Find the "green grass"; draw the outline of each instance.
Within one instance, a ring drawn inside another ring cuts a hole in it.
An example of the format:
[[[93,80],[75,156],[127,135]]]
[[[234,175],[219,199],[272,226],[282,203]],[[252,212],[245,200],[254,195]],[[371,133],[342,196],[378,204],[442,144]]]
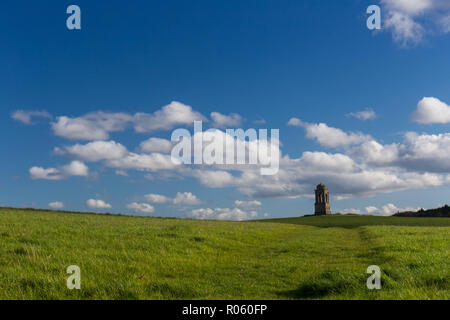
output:
[[[229,222],[165,219],[0,209],[0,299],[450,299],[449,246],[450,218],[410,218],[354,216],[311,217],[247,222]],[[367,267],[374,264],[380,266],[382,273],[382,290],[369,291],[366,287]],[[67,290],[66,285],[66,267],[77,264],[81,269],[82,290]]]

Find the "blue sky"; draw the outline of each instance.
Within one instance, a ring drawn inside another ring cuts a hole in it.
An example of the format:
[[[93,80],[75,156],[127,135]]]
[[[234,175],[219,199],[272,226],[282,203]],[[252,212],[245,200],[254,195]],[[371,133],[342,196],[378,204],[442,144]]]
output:
[[[439,0],[307,1],[125,1],[34,1],[4,1],[0,15],[1,62],[0,87],[1,129],[0,206],[49,208],[49,204],[69,210],[112,212],[166,216],[231,219],[296,216],[313,212],[313,187],[320,182],[327,184],[333,197],[332,210],[379,214],[390,214],[398,209],[439,206],[446,202],[450,189],[450,135],[449,131],[450,115],[450,12],[448,3]],[[272,177],[248,177],[252,169],[230,170],[200,166],[184,170],[156,167],[153,162],[137,168],[124,163],[131,153],[145,162],[157,154],[167,158],[166,151],[145,151],[140,147],[142,142],[152,138],[169,139],[173,130],[180,127],[192,130],[192,119],[200,115],[207,119],[209,127],[220,126],[211,115],[212,111],[223,114],[232,128],[280,128],[282,161],[279,175]],[[381,6],[383,30],[371,31],[366,28],[366,8],[373,3]],[[67,30],[66,25],[66,7],[76,3],[81,9],[81,30]],[[164,129],[151,127],[137,132],[136,116],[141,112],[161,123]],[[178,102],[185,121],[174,121],[169,107]],[[372,118],[361,121],[361,111],[373,111]],[[102,120],[114,121],[108,129],[98,121]],[[94,159],[85,154],[94,150],[98,156]],[[113,152],[118,152],[114,164],[110,162]],[[74,133],[71,123],[81,124]]]

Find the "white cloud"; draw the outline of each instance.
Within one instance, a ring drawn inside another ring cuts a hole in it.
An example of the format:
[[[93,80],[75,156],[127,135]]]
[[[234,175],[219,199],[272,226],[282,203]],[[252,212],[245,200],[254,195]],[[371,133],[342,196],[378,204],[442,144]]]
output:
[[[195,170],[193,176],[198,178],[201,183],[209,187],[234,187],[244,195],[250,198],[265,198],[310,196],[318,182],[326,183],[333,196],[340,199],[358,196],[370,196],[380,193],[387,193],[410,189],[445,185],[450,180],[439,174],[414,172],[408,172],[401,168],[381,167],[372,168],[363,163],[357,163],[346,154],[329,154],[321,152],[304,152],[300,158],[291,159],[287,156],[282,158],[278,174],[271,176],[260,176],[258,169],[245,166],[234,168],[235,175],[226,171],[230,176],[225,183],[216,184],[211,183],[211,179],[202,179],[201,170]]]
[[[202,203],[197,197],[197,196],[193,194],[190,192],[178,192],[174,198],[171,198],[163,195],[155,194],[148,194],[144,196],[146,200],[152,203],[160,203],[158,204],[167,203],[171,203],[177,205],[196,205]]]
[[[198,178],[202,184],[212,188],[217,188],[226,187],[232,185],[234,181],[233,175],[226,171],[201,170],[194,171],[194,176]]]
[[[194,111],[191,107],[178,102],[172,102],[151,114],[147,113],[137,113],[133,115],[125,113],[114,113],[101,111],[89,113],[83,116],[73,118],[66,116],[57,117],[56,122],[51,123],[55,135],[69,139],[76,140],[108,140],[110,132],[116,132],[125,130],[128,126],[133,126],[136,132],[143,133],[159,130],[169,130],[178,125],[183,125],[192,124],[195,120],[208,121],[201,113]]]
[[[52,180],[63,180],[71,176],[80,176],[87,177],[89,174],[89,170],[87,166],[83,162],[77,161],[73,161],[69,164],[58,168],[51,168],[33,167],[29,169],[29,171],[31,178],[37,180],[37,179]]]
[[[408,14],[415,15],[422,13],[424,11],[433,7],[436,1],[430,0],[381,0],[382,4],[387,6],[388,9],[392,10],[396,10],[404,12]]]
[[[144,196],[146,200],[152,203],[169,203],[174,201],[170,198],[163,195],[155,194],[148,194]]]
[[[105,209],[112,208],[112,206],[104,201],[103,200],[91,199],[90,199],[86,201],[86,203],[87,207],[93,209]]]
[[[158,153],[147,154],[143,154],[129,153],[126,157],[119,159],[110,159],[105,162],[106,166],[117,169],[126,170],[132,169],[148,171],[171,170],[178,168],[179,166],[172,160],[170,155],[165,155]]]
[[[259,201],[254,200],[252,201],[246,201],[236,200],[234,203],[235,207],[249,208],[258,207],[262,205],[263,204]]]
[[[414,21],[412,17],[405,13],[396,11],[391,11],[393,12],[389,12],[385,20],[385,24],[386,28],[391,29],[394,41],[398,43],[403,47],[406,47],[411,45],[415,45],[421,42],[424,36],[425,31],[423,27],[418,23]]]
[[[149,204],[145,203],[140,203],[135,202],[128,204],[126,207],[129,209],[139,213],[153,213],[155,210],[153,206]]]
[[[436,98],[432,97],[425,97],[418,103],[417,108],[411,116],[413,121],[424,124],[443,123],[441,124],[450,123],[450,106]]]
[[[55,135],[69,139],[76,140],[101,140],[108,139],[109,134],[104,128],[98,127],[96,123],[86,119],[80,118],[70,118],[65,116],[57,117],[57,121],[52,123],[52,128],[55,134]]]
[[[449,16],[450,8],[448,0],[381,0],[384,12],[384,27],[392,32],[394,41],[405,47],[418,44],[423,41],[425,35],[433,33],[433,29],[439,29],[446,33],[447,27],[445,17]]]
[[[398,144],[383,145],[374,140],[370,140],[351,150],[350,153],[353,157],[367,163],[378,166],[386,165],[388,166],[394,164],[397,160],[399,156]]]
[[[172,149],[173,145],[171,141],[165,139],[157,138],[153,138],[155,137],[151,138],[148,138],[150,139],[144,141],[140,144],[140,148],[142,152],[149,153],[155,152],[160,153],[170,153]]]
[[[371,136],[360,133],[351,132],[347,133],[340,129],[331,127],[324,123],[314,124],[316,123],[308,123],[304,122],[297,118],[291,118],[288,123],[290,125],[303,127],[306,131],[307,137],[311,139],[315,139],[321,145],[325,147],[330,147],[334,148],[350,146],[350,145],[359,144],[369,140],[371,140]]]
[[[169,130],[179,125],[187,125],[191,124],[195,121],[206,121],[206,118],[200,113],[193,110],[191,106],[185,105],[179,102],[174,101],[152,114],[141,113],[137,113],[134,117],[135,130],[140,133],[150,132],[158,130]]]
[[[210,115],[213,121],[213,122],[212,126],[216,128],[236,128],[240,126],[243,120],[241,116],[237,114],[233,113],[229,115],[225,115],[218,112],[212,112]]]
[[[425,172],[446,173],[450,172],[450,163],[448,160],[450,157],[450,133],[439,134],[435,135],[419,134],[413,132],[409,132],[404,135],[404,142],[388,145],[382,145],[375,141],[369,141],[351,150],[350,154],[356,158],[367,164],[379,166],[386,166],[402,168],[410,171]]]
[[[64,203],[62,202],[57,201],[55,202],[51,202],[47,205],[51,208],[54,209],[60,209],[64,208]]]
[[[193,194],[189,192],[184,192],[182,193],[178,192],[173,200],[174,205],[175,204],[190,205],[196,205],[201,203],[201,201]]]
[[[71,146],[62,148],[55,148],[55,153],[86,161],[94,162],[107,159],[120,159],[125,157],[128,153],[127,149],[121,144],[114,141],[94,141],[84,145],[78,144]]]
[[[85,177],[88,176],[89,172],[88,168],[83,162],[79,161],[72,161],[70,164],[65,166],[61,167],[61,171],[64,175],[69,176],[81,176]]]
[[[32,111],[20,110],[16,110],[11,114],[12,119],[16,120],[28,125],[33,125],[32,118],[36,117],[45,118],[52,118],[51,114],[46,111]]]
[[[353,117],[363,121],[376,118],[376,113],[371,109],[365,109],[367,110],[356,112],[352,112],[347,114],[348,117]]]
[[[73,140],[105,140],[109,138],[109,133],[112,132],[123,131],[126,127],[133,119],[133,117],[124,113],[112,113],[100,111],[89,113],[81,117],[73,118],[65,116],[57,117],[56,122],[52,122],[52,128],[56,136],[58,136]]]
[[[64,178],[59,170],[55,168],[48,168],[36,167],[36,166],[29,169],[29,173],[32,179],[37,180],[37,179],[54,180],[60,180],[64,179]]]
[[[289,126],[300,126],[298,127],[302,126],[303,122],[300,119],[296,118],[293,118],[289,119],[289,120],[287,124]]]
[[[365,208],[365,211],[370,214],[373,213],[377,212],[378,210],[378,208],[374,206],[369,206]]]
[[[255,211],[246,212],[238,208],[229,209],[231,208],[217,208],[213,209],[209,208],[203,208],[199,209],[193,210],[187,216],[194,219],[209,220],[223,220],[240,221],[249,220],[258,216],[258,213]]]
[[[319,171],[324,173],[343,172],[349,173],[357,170],[357,166],[355,162],[348,156],[340,153],[334,154],[327,153],[323,152],[311,152],[307,151],[302,154],[302,157],[298,159],[297,164],[302,167],[306,171],[311,171],[309,172]]]

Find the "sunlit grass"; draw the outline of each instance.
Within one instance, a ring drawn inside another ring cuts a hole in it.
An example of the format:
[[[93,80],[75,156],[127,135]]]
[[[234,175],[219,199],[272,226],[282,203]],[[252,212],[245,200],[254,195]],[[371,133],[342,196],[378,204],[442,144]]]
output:
[[[449,299],[449,252],[450,218],[407,218],[343,216],[282,219],[267,222],[226,222],[147,218],[0,209],[0,299],[381,299]],[[367,268],[371,264],[380,265],[382,272],[382,290],[371,291],[366,288]],[[82,290],[68,290],[66,286],[66,267],[77,264],[81,269]]]

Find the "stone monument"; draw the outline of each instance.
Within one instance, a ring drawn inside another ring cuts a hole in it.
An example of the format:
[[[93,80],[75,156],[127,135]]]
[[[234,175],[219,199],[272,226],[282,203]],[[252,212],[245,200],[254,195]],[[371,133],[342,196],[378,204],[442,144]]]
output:
[[[315,215],[327,215],[331,214],[329,198],[329,192],[327,188],[324,184],[320,183],[316,188],[315,193]]]

